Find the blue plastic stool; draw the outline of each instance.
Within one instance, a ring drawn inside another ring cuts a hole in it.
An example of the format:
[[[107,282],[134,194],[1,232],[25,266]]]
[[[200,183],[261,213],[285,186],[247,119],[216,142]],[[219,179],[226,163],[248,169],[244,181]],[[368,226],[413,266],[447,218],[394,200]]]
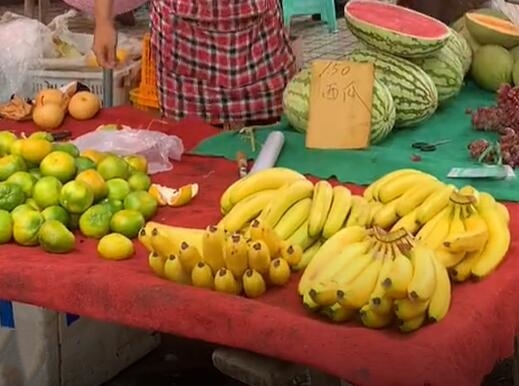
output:
[[[337,31],[337,24],[334,0],[282,0],[283,13],[284,23],[287,28],[290,24],[291,18],[297,15],[307,15],[320,14],[322,21],[326,22],[330,33],[333,33]]]

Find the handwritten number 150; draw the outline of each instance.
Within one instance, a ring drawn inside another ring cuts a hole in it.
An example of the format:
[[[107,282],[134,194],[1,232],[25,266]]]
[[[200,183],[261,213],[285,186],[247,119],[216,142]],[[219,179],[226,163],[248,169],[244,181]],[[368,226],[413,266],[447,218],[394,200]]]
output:
[[[326,74],[332,76],[340,75],[341,76],[346,76],[348,75],[350,71],[350,67],[347,65],[339,63],[335,63],[329,62],[324,68],[319,75],[322,77],[322,76]]]

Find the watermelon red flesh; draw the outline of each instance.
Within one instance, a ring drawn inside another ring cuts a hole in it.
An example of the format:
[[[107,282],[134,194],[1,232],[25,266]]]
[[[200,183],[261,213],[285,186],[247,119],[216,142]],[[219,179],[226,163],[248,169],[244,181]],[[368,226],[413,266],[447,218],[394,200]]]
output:
[[[450,32],[447,26],[435,19],[415,11],[406,8],[385,3],[378,1],[352,1],[345,6],[350,17],[358,19],[365,23],[373,25],[380,29],[384,29],[390,31],[403,35],[418,38],[423,40],[430,39],[436,40],[445,36],[448,36]]]

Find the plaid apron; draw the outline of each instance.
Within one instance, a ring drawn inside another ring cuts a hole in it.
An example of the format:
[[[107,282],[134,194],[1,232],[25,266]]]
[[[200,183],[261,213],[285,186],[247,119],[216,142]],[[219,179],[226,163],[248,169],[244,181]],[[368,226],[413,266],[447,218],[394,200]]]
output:
[[[279,0],[154,0],[152,4],[152,46],[156,53],[157,77],[160,105],[165,116],[177,119],[190,115],[196,115],[213,124],[233,123],[272,119],[280,116],[282,111],[282,92],[294,71],[294,57],[289,45],[289,39],[283,27]]]

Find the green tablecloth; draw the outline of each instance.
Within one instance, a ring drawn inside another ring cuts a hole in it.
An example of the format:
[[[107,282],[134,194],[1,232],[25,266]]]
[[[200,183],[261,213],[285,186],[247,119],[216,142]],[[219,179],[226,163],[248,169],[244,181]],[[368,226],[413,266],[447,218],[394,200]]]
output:
[[[494,105],[495,98],[493,94],[481,90],[472,83],[468,83],[457,98],[437,111],[434,116],[416,128],[394,131],[391,136],[379,145],[361,151],[339,150],[309,150],[305,148],[305,136],[291,130],[285,125],[281,128],[285,135],[285,145],[276,165],[295,169],[302,173],[322,178],[336,177],[339,181],[363,185],[367,185],[388,172],[402,168],[414,168],[430,173],[443,181],[461,186],[467,184],[471,184],[481,190],[490,192],[499,200],[519,201],[519,179],[504,180],[460,179],[450,179],[445,176],[452,167],[473,167],[479,165],[469,159],[466,147],[473,139],[480,138],[496,139],[494,134],[473,131],[471,127],[470,116],[466,114],[466,108]],[[204,141],[194,150],[194,154],[209,156],[216,156],[234,159],[237,151],[242,150],[252,159],[257,155],[252,153],[249,145],[241,136],[230,133],[222,133]],[[411,148],[411,143],[419,141],[432,142],[449,139],[450,143],[441,146],[434,152],[421,152]],[[259,150],[269,131],[262,129],[256,135]],[[414,153],[421,157],[420,161],[412,161]]]

